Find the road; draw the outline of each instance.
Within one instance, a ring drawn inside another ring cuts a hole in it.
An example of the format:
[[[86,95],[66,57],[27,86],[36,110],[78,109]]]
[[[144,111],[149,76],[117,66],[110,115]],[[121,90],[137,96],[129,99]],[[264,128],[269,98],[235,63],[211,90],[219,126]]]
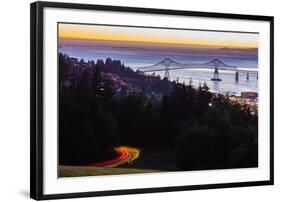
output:
[[[119,156],[113,159],[108,160],[99,162],[91,163],[85,165],[83,166],[96,167],[116,167],[120,165],[129,163],[135,160],[139,157],[140,153],[140,151],[139,149],[127,146],[121,146],[114,148],[119,155]]]

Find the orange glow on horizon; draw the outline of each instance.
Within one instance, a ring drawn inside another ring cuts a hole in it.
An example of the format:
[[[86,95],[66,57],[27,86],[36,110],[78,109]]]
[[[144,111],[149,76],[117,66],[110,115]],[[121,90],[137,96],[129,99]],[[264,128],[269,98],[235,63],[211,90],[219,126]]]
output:
[[[185,45],[189,45],[211,47],[218,47],[241,48],[257,48],[258,44],[256,40],[249,41],[241,40],[242,41],[235,40],[230,37],[226,37],[222,38],[218,37],[214,38],[209,37],[209,40],[206,36],[201,38],[195,34],[182,34],[185,31],[181,31],[181,34],[179,36],[175,34],[179,30],[165,30],[158,33],[156,29],[147,31],[145,29],[133,28],[121,27],[99,26],[93,26],[69,24],[59,24],[59,37],[63,39],[72,39],[95,40],[118,41],[133,42],[156,43],[166,44]]]

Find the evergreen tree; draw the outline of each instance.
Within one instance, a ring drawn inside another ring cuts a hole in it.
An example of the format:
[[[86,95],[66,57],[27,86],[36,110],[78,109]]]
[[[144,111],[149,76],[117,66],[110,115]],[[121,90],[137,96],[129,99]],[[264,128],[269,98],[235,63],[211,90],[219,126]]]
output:
[[[88,70],[85,68],[84,68],[81,79],[80,80],[78,84],[78,91],[82,93],[86,94],[90,93],[89,92],[90,87],[89,78],[90,80]]]
[[[101,75],[101,71],[99,67],[99,65],[95,65],[97,66],[93,69],[92,81],[91,84],[93,95],[96,97],[98,97],[101,89],[101,84],[102,80]]]

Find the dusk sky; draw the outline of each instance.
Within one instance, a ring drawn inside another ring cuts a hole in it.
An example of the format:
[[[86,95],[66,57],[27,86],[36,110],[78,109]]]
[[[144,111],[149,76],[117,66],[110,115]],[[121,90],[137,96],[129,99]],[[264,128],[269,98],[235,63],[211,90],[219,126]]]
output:
[[[212,48],[221,48],[225,47],[230,48],[258,48],[258,34],[241,33],[219,32],[202,31],[184,30],[161,29],[145,28],[126,27],[108,26],[86,25],[74,24],[59,24],[59,35],[60,39],[68,39],[68,43],[71,39],[77,42],[77,40],[82,39],[81,43],[100,40],[101,41],[122,42],[140,42],[143,44],[156,44],[177,46],[181,46],[183,45],[191,47]]]
[[[258,56],[259,34],[254,33],[220,32],[216,31],[186,30],[137,27],[108,26],[100,25],[73,24],[61,23],[58,30],[59,36],[58,40],[59,48],[59,52],[78,59],[82,59],[86,61],[101,59],[105,61],[108,58],[119,60],[126,66],[134,70],[139,67],[155,65],[165,58],[170,58],[175,61],[182,64],[194,63],[199,64],[204,64],[217,58],[226,64],[245,69],[258,69],[259,65],[258,60]],[[240,92],[242,89],[250,91],[257,91],[257,81],[255,78],[243,83],[241,79],[239,85],[235,83],[233,75],[222,75],[224,78],[224,85],[220,86],[220,90],[227,90],[231,89],[234,92]],[[218,86],[213,86],[215,83],[209,82],[213,72],[176,70],[178,71],[170,71],[171,78],[180,78],[185,77],[199,80],[203,78],[208,82],[211,89],[217,90]],[[163,78],[165,72],[156,72]]]

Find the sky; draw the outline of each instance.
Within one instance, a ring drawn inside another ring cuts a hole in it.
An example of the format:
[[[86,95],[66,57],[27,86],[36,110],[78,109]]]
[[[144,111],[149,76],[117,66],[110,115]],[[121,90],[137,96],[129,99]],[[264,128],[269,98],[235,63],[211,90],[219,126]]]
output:
[[[110,58],[119,60],[126,66],[136,71],[138,67],[149,66],[157,63],[168,57],[177,62],[184,64],[193,63],[200,64],[204,64],[216,58],[229,65],[233,65],[239,68],[258,68],[258,50],[259,34],[210,31],[194,30],[164,29],[156,28],[134,27],[76,24],[72,24],[60,23],[58,33],[59,36],[58,41],[59,46],[58,51],[69,56],[87,61]],[[205,82],[210,80],[212,73],[199,71],[182,71],[179,70],[170,72],[170,76],[174,78],[186,77],[199,78]],[[228,80],[225,76],[223,87],[227,86],[226,81],[230,82],[231,88],[228,86],[233,92],[239,92],[242,90],[257,90],[257,81],[253,79],[253,83],[249,82],[242,84],[241,82],[237,85],[234,80],[232,74]],[[162,77],[165,72],[158,72]],[[214,83],[210,83],[211,88]]]
[[[59,23],[59,36],[60,40],[68,41],[68,44],[71,40],[77,44],[79,40],[81,44],[84,45],[93,41],[109,41],[113,43],[128,43],[152,45],[158,45],[162,46],[164,45],[177,47],[178,46],[183,46],[207,48],[238,48],[249,49],[258,47],[258,34],[244,33],[220,32],[204,31],[184,30],[166,29],[144,28],[114,26],[91,25],[77,24],[65,24]]]

